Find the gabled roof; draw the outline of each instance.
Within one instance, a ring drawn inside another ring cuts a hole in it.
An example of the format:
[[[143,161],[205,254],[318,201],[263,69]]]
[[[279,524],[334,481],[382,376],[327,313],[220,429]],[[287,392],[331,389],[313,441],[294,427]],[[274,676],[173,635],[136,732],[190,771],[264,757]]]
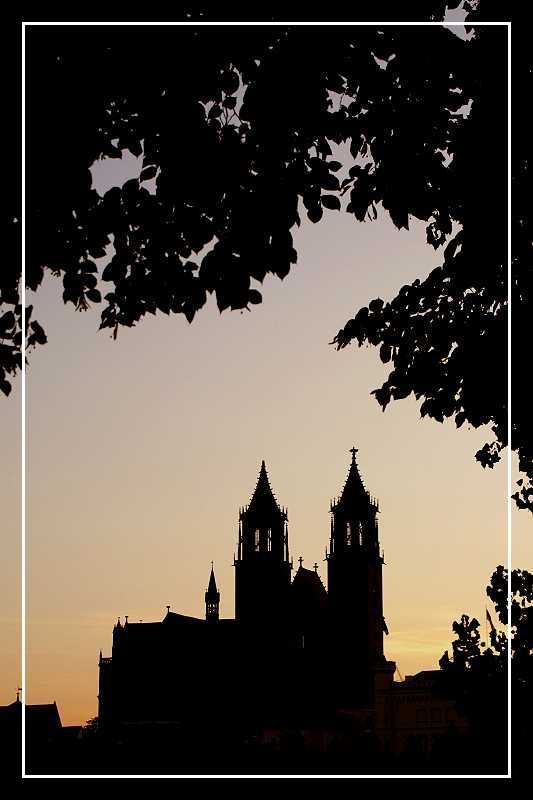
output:
[[[327,600],[327,592],[319,576],[316,571],[307,569],[300,565],[291,584],[291,592],[293,597],[299,602],[308,603],[315,607],[325,607]]]
[[[310,570],[300,565],[291,584],[295,587],[304,587],[310,589],[315,592],[326,594],[325,588],[318,574],[315,570]]]
[[[245,513],[258,514],[264,514],[275,513],[279,515],[283,513],[280,508],[270,486],[268,476],[266,469],[265,461],[263,459],[261,466],[259,475],[255,490],[248,507]]]
[[[28,727],[37,726],[41,729],[45,728],[49,731],[53,731],[62,727],[60,716],[55,701],[50,704],[31,704],[25,706],[26,720]]]

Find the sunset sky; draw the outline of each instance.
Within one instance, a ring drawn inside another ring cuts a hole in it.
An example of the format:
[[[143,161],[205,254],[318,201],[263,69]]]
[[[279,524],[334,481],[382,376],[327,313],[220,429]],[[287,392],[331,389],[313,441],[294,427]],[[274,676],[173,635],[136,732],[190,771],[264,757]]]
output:
[[[486,584],[494,567],[506,559],[506,465],[485,472],[474,460],[474,451],[485,441],[486,433],[420,419],[414,399],[393,403],[384,414],[370,393],[387,373],[374,348],[336,350],[327,343],[355,309],[375,296],[392,297],[400,285],[428,272],[439,260],[426,245],[423,225],[399,233],[384,216],[374,223],[356,224],[347,215],[331,212],[320,225],[303,224],[296,236],[300,262],[284,281],[266,280],[263,304],[249,312],[220,314],[212,302],[190,326],[183,318],[151,317],[132,330],[121,331],[116,342],[98,328],[98,311],[80,313],[63,306],[58,281],[49,281],[39,293],[35,314],[47,331],[49,343],[31,355],[28,373],[28,702],[57,701],[64,724],[82,722],[96,713],[98,651],[110,654],[112,627],[118,616],[147,620],[162,619],[168,602],[175,611],[201,616],[211,560],[215,562],[223,616],[233,616],[233,565],[239,507],[249,501],[263,457],[277,498],[289,509],[290,550],[295,562],[300,553],[309,567],[316,561],[325,580],[324,552],[329,532],[329,500],[343,488],[353,443],[367,488],[380,499],[380,539],[385,552],[384,605],[390,636],[385,640],[387,657],[396,660],[403,675],[434,666],[451,639],[450,622],[465,611],[483,620]],[[19,515],[18,496],[20,386],[4,404],[3,440],[9,471],[2,489],[7,551],[1,565],[5,590],[1,701],[10,702],[19,681]],[[533,541],[530,517],[515,511],[515,563],[532,567]]]
[[[390,300],[401,286],[429,273],[443,258],[426,244],[424,224],[411,221],[410,231],[397,231],[383,212],[375,222],[357,223],[347,214],[326,211],[321,224],[304,223],[294,233],[299,262],[283,282],[268,276],[263,286],[263,303],[250,311],[219,313],[212,298],[190,326],[183,317],[150,316],[112,340],[108,331],[98,332],[99,308],[81,314],[62,304],[60,280],[49,277],[33,300],[34,314],[46,330],[49,343],[30,354],[27,381],[28,702],[57,702],[63,724],[81,723],[97,713],[98,652],[111,655],[111,630],[117,618],[160,620],[168,603],[177,612],[202,616],[211,559],[221,594],[221,616],[234,616],[234,571],[238,510],[249,501],[264,458],[274,493],[289,515],[289,548],[296,567],[300,554],[308,568],[316,562],[326,583],[324,553],[329,537],[329,501],[342,490],[354,444],[365,486],[380,501],[380,541],[385,553],[384,612],[390,634],[385,640],[386,657],[395,660],[403,676],[435,666],[452,639],[451,622],[465,612],[479,618],[485,633],[486,585],[495,566],[506,562],[506,463],[484,471],[473,456],[491,431],[422,419],[414,398],[391,403],[384,414],[371,394],[388,373],[374,347],[336,350],[329,342],[356,310],[376,296]],[[0,658],[0,704],[11,702],[20,683],[20,382],[8,399],[1,399],[5,478],[0,489],[5,541],[0,578],[4,591],[2,620],[4,637]],[[530,514],[512,510],[515,567],[533,568],[533,528]]]

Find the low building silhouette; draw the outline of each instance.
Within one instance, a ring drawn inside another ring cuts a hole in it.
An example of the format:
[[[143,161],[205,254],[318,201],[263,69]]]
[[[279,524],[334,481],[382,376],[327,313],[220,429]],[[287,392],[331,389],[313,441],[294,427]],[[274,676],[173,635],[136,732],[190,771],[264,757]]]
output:
[[[26,760],[28,764],[37,765],[44,768],[45,762],[50,753],[61,743],[64,731],[56,703],[38,704],[22,704],[18,692],[14,702],[5,706],[0,706],[0,746],[5,766],[4,773],[16,775],[20,774],[22,755],[22,722],[23,708],[25,713],[25,746]]]

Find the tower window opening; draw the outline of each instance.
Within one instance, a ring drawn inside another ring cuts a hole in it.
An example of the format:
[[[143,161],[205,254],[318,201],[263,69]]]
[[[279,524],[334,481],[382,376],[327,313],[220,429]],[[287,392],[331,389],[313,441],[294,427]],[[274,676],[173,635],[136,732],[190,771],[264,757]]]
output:
[[[346,543],[347,547],[351,547],[352,545],[352,526],[350,522],[347,522],[346,529]]]
[[[254,534],[254,549],[255,551],[259,551],[260,547],[260,533],[259,529],[255,529]]]
[[[271,553],[272,547],[272,532],[270,528],[267,531],[267,551]]]
[[[361,522],[360,521],[358,528],[358,534],[359,542],[359,546],[362,547],[363,543],[363,527]]]

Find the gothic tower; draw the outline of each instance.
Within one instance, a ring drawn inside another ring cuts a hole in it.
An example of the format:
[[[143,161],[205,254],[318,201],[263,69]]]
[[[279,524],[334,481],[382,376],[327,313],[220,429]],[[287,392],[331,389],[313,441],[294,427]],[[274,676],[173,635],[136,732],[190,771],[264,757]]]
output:
[[[213,562],[211,562],[211,570],[208,588],[205,594],[206,618],[206,622],[215,622],[219,620],[219,614],[220,594],[218,590],[214,573]]]
[[[341,497],[331,503],[331,526],[330,547],[327,555],[328,569],[328,596],[334,648],[343,662],[346,670],[361,678],[361,684],[365,683],[364,677],[385,663],[383,651],[383,634],[382,571],[383,559],[379,548],[377,514],[379,510],[378,505],[365,488],[358,470],[356,459],[356,448],[351,448],[352,458],[347,479]]]
[[[279,507],[270,486],[264,461],[262,461],[258,480],[254,493],[248,506],[240,511],[239,522],[238,555],[234,563],[236,569],[235,578],[235,615],[237,620],[252,624],[258,624],[262,627],[279,624],[286,619],[289,600],[291,565],[289,561],[287,519],[286,510]]]

